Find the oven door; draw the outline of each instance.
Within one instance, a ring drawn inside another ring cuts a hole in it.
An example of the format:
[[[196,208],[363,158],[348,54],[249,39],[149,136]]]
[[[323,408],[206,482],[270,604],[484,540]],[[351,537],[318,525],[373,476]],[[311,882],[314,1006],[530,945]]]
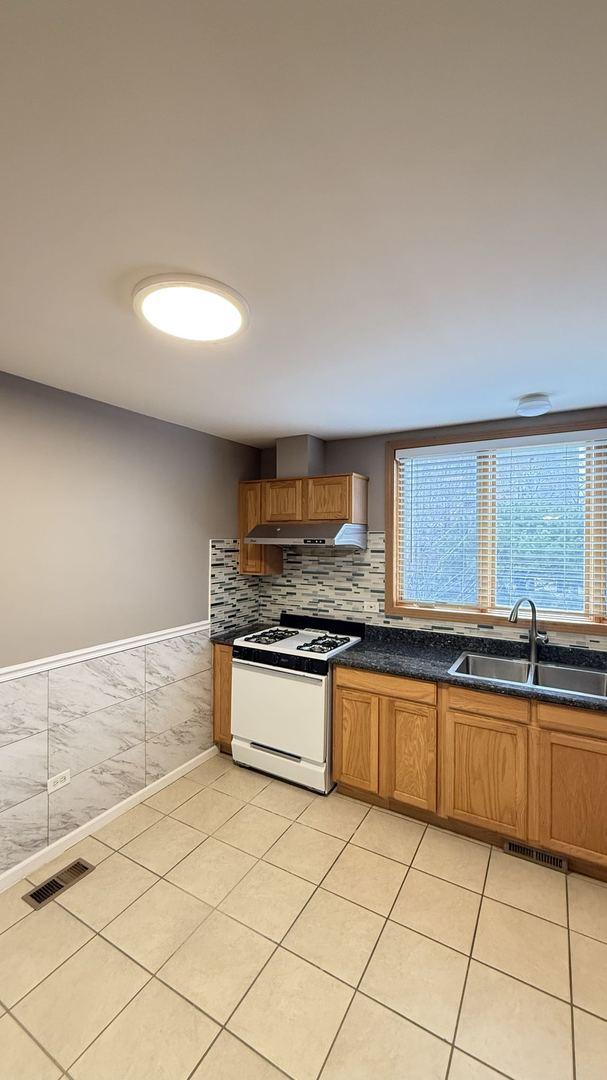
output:
[[[243,660],[232,660],[232,735],[239,739],[316,763],[323,763],[327,760],[329,729],[329,680],[327,675],[312,675],[293,672]]]

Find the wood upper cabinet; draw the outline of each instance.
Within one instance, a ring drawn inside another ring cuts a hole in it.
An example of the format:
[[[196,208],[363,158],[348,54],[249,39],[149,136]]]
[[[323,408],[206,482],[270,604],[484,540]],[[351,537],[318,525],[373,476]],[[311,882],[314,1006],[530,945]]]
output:
[[[262,521],[262,481],[252,481],[250,482],[241,482],[239,486],[239,522],[240,552],[239,569],[242,574],[260,575],[281,573],[283,564],[283,556],[282,549],[277,547],[244,543],[247,533]]]
[[[379,698],[373,693],[336,687],[334,694],[333,759],[334,780],[368,792],[378,793],[379,743]]]
[[[448,709],[446,714],[443,732],[446,743],[442,756],[443,763],[444,807],[446,816],[517,838],[526,838],[527,816],[527,746],[528,732],[526,724]]]
[[[232,646],[214,643],[213,648],[213,739],[223,750],[230,752],[231,748],[231,697],[232,675]]]
[[[284,479],[279,478],[261,481],[262,490],[261,519],[264,523],[331,521],[339,521],[361,524],[367,523],[367,497],[368,479],[358,474],[335,475]]]
[[[274,479],[262,481],[262,519],[264,523],[281,522],[294,522],[303,520],[303,479]]]
[[[543,729],[540,733],[539,774],[539,841],[548,848],[607,866],[607,740],[586,737],[573,733]]]
[[[240,551],[240,572],[250,574],[261,574],[262,556],[263,552],[260,546],[244,543],[244,538],[250,530],[261,522],[261,486],[258,482],[240,483],[239,492]]]
[[[367,522],[367,479],[357,474],[312,477],[305,480],[304,519],[310,521],[328,520],[363,524]]]
[[[427,810],[434,811],[436,807],[437,777],[437,712],[435,708],[393,698],[381,698],[380,741],[380,773],[379,792],[382,796]]]

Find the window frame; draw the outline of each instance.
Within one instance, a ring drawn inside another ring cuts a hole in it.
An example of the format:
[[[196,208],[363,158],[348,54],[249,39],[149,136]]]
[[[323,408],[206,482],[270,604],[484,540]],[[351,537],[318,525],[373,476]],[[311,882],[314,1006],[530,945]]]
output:
[[[427,447],[509,439],[517,437],[581,433],[607,429],[607,407],[595,408],[556,413],[534,418],[517,417],[405,432],[401,437],[388,440],[385,447],[385,540],[386,562],[385,585],[385,615],[452,623],[461,621],[471,625],[508,625],[508,617],[489,609],[482,611],[472,608],[407,604],[397,597],[398,576],[396,562],[398,547],[396,533],[397,511],[397,451]],[[591,633],[596,636],[607,634],[607,616],[577,619],[555,611],[548,616],[541,615],[542,626],[554,630],[575,633]],[[601,568],[602,577],[607,576],[607,565]],[[527,621],[527,613],[521,612],[521,618]]]

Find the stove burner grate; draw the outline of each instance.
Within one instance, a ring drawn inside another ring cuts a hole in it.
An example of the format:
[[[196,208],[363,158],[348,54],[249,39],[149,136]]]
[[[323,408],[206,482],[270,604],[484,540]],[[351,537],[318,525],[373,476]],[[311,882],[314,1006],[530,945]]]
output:
[[[243,639],[248,642],[265,645],[271,645],[287,639],[293,636],[297,636],[300,631],[286,629],[281,627],[278,627],[258,632]]]
[[[302,651],[324,654],[332,651],[349,642],[350,638],[346,636],[323,634],[309,642],[297,646],[297,650]]]

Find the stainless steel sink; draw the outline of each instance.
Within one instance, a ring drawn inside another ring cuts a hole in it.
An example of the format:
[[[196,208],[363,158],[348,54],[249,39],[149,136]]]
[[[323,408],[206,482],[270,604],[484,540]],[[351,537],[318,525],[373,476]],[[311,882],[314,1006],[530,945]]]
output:
[[[536,666],[534,684],[546,688],[579,694],[607,697],[607,673],[590,669],[570,667],[539,662]]]
[[[607,672],[540,662],[532,666],[529,661],[518,659],[488,656],[480,654],[462,653],[448,671],[450,675],[456,675],[464,679],[483,679],[490,683],[512,683],[521,685],[534,686],[572,694],[607,698]]]
[[[449,674],[472,678],[480,678],[495,682],[506,682],[523,684],[527,683],[530,673],[530,663],[526,660],[493,657],[479,654],[463,653],[449,669]]]

